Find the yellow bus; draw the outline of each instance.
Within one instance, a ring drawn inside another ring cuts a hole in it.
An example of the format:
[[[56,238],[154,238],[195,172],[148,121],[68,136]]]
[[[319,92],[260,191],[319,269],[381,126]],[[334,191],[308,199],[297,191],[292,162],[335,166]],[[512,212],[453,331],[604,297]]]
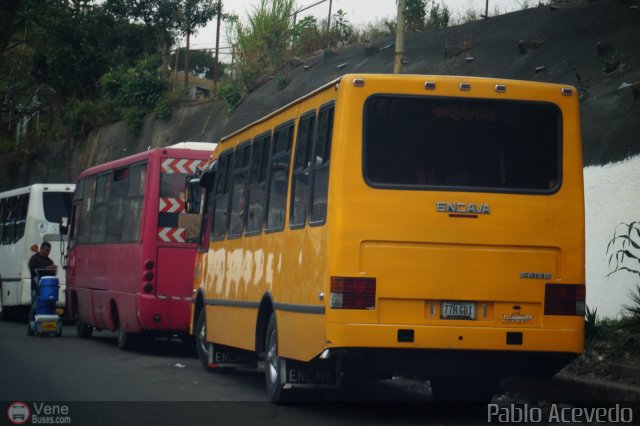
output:
[[[342,380],[411,374],[430,379],[434,398],[490,398],[500,376],[550,377],[583,351],[585,298],[583,178],[578,94],[572,86],[523,81],[455,76],[357,74],[339,78],[222,139],[199,181],[206,190],[192,301],[191,329],[203,367],[215,371],[264,365],[267,393],[272,402],[285,399],[300,386],[340,386]]]

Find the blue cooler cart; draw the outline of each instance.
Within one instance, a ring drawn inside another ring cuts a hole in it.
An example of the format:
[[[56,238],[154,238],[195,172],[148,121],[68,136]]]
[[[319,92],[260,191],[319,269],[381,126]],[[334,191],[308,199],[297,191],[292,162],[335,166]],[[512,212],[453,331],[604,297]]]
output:
[[[39,280],[35,304],[35,318],[29,318],[28,335],[45,335],[54,334],[59,337],[62,335],[62,323],[60,318],[56,313],[56,302],[58,301],[59,285],[59,281],[57,277],[53,276],[42,276]]]

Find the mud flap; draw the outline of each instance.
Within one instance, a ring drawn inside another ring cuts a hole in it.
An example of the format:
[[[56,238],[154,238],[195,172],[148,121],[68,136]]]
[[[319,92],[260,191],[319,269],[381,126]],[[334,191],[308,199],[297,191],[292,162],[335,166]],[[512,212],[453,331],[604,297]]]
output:
[[[253,352],[237,349],[222,345],[215,345],[209,342],[208,356],[208,360],[210,368],[256,368],[257,364],[257,355]]]
[[[315,359],[310,362],[304,362],[287,359],[281,359],[281,382],[284,383],[284,389],[299,388],[309,387],[310,388],[339,388],[341,384],[341,357],[335,356],[325,360]]]

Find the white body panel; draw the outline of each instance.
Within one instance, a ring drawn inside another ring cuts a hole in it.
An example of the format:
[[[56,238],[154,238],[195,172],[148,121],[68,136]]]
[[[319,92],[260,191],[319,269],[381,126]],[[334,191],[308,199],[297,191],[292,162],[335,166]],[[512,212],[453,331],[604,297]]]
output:
[[[0,193],[0,200],[23,194],[29,194],[29,200],[25,225],[24,235],[15,242],[0,244],[0,276],[2,280],[2,306],[31,306],[31,289],[28,262],[33,253],[30,246],[37,245],[44,241],[49,241],[51,245],[50,257],[59,268],[57,274],[60,284],[58,307],[65,307],[65,275],[62,269],[63,253],[66,248],[67,237],[59,234],[59,224],[48,221],[45,216],[45,211],[43,203],[43,192],[66,192],[72,194],[75,188],[75,184],[35,184],[30,186],[16,189]]]

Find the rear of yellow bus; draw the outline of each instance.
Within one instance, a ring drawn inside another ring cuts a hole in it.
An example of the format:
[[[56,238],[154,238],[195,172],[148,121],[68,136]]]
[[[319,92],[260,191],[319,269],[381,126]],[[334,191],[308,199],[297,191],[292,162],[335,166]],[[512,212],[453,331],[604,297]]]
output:
[[[458,384],[458,389],[491,388],[501,376],[549,377],[582,352],[585,300],[583,180],[578,95],[571,86],[507,80],[459,77],[353,75],[342,78],[338,95],[331,162],[328,224],[329,272],[329,297],[327,313],[327,347],[340,350],[346,373],[419,374],[431,379],[433,390],[443,396]]]

